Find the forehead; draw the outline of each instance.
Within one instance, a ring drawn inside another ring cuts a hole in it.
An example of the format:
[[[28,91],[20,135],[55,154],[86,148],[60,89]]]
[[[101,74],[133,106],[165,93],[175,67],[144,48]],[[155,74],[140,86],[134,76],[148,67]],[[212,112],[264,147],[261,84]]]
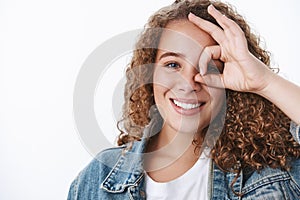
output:
[[[204,47],[216,44],[212,37],[204,31],[199,28],[188,20],[179,20],[175,21],[169,22],[162,33],[158,47],[158,54],[166,51],[171,52],[180,53],[186,55],[192,61],[198,58]]]

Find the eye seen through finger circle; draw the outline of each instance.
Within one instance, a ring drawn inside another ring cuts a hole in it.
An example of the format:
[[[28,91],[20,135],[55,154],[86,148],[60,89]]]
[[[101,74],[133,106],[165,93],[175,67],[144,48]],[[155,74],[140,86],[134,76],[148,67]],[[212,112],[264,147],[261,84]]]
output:
[[[207,74],[219,74],[223,72],[223,63],[219,62],[215,60],[210,60],[207,65]]]

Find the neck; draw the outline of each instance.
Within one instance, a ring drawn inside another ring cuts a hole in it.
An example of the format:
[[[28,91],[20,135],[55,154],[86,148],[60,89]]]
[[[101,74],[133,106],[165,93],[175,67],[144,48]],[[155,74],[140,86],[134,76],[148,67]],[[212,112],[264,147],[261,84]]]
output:
[[[154,168],[157,169],[163,168],[171,164],[179,159],[184,160],[187,162],[195,162],[199,158],[200,152],[196,152],[195,149],[196,146],[193,144],[194,134],[185,133],[181,133],[174,130],[168,127],[163,127],[160,133],[152,137],[147,147],[147,153],[146,160],[148,159],[159,158],[159,162],[157,162],[157,166],[150,165]]]

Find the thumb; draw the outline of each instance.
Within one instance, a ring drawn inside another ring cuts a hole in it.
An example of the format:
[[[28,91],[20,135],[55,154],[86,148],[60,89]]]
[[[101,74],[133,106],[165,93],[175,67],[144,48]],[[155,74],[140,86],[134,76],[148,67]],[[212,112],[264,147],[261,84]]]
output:
[[[223,74],[207,74],[203,75],[197,74],[195,77],[195,81],[208,86],[208,87],[221,88],[225,88],[224,82],[223,79]]]

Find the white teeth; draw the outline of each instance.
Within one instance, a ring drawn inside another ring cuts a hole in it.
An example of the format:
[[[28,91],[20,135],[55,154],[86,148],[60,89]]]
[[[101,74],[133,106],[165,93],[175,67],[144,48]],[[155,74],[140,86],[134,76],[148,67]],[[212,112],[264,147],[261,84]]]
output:
[[[182,108],[185,109],[189,110],[190,109],[196,108],[202,105],[202,103],[192,104],[180,102],[176,100],[173,100],[174,104],[177,105],[177,106]]]

